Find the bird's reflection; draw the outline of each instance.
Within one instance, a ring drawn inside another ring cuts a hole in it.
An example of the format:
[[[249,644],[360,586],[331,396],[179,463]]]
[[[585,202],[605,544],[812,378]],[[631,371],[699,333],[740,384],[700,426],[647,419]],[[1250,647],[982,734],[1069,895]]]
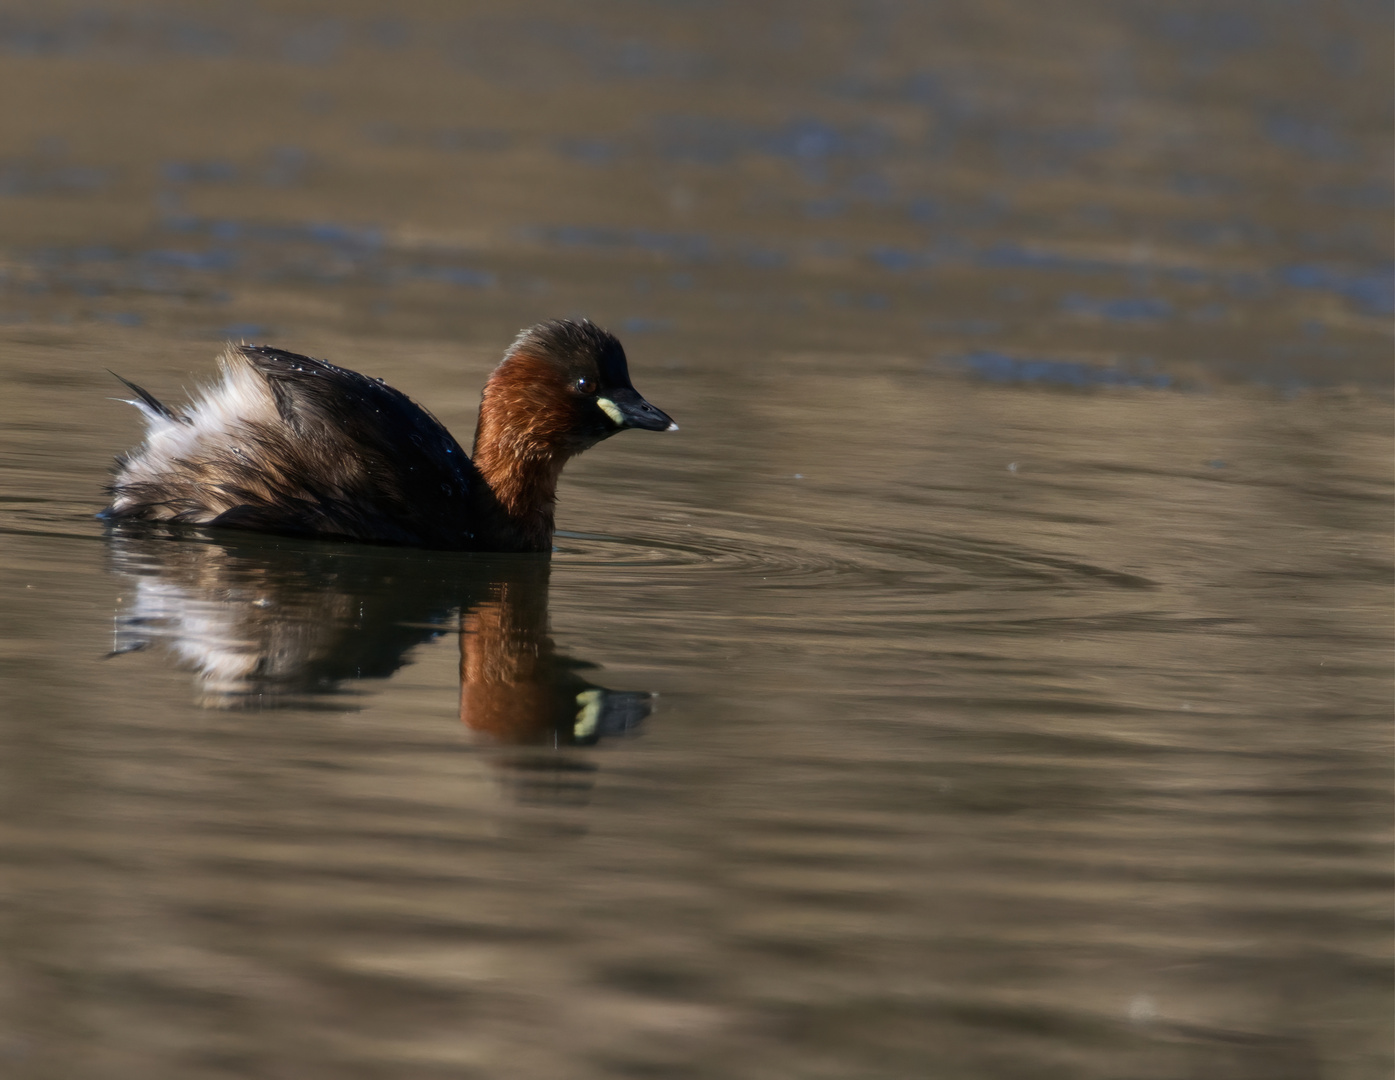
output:
[[[634,731],[651,710],[651,694],[610,690],[589,682],[581,672],[589,665],[558,654],[548,632],[549,559],[536,556],[481,556],[295,541],[252,535],[173,533],[127,526],[111,530],[113,569],[130,583],[116,615],[113,655],[154,646],[164,648],[195,673],[201,704],[219,708],[305,706],[353,692],[353,681],[388,677],[404,664],[412,647],[449,633],[460,640],[460,717],[469,730],[491,742],[508,745],[583,745]]]

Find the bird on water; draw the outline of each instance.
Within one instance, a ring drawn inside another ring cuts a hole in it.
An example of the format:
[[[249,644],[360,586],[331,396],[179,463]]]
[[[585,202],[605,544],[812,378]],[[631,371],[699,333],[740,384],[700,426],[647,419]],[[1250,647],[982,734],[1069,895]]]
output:
[[[184,407],[171,407],[122,377],[148,424],[144,443],[117,461],[105,519],[201,524],[296,536],[334,538],[435,549],[501,552],[550,552],[557,483],[565,461],[625,428],[678,430],[671,418],[647,402],[631,385],[625,352],[617,338],[586,320],[546,321],[520,333],[484,386],[475,440],[469,456],[433,415],[381,381],[305,356],[259,345],[229,346],[220,361],[221,379]]]

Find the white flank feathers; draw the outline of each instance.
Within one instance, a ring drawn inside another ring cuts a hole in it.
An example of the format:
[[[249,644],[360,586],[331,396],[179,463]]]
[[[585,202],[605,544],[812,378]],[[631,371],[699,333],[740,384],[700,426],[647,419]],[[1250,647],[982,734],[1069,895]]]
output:
[[[129,401],[144,415],[148,427],[144,443],[131,453],[118,472],[117,485],[157,481],[179,470],[180,463],[201,460],[218,451],[238,447],[248,423],[275,424],[280,420],[273,394],[261,374],[231,345],[219,358],[220,380],[210,387],[199,391],[189,406],[172,410],[179,419],[171,420],[138,400]],[[118,493],[112,508],[119,512],[133,504],[133,498]],[[210,511],[196,520],[209,521],[218,514]]]

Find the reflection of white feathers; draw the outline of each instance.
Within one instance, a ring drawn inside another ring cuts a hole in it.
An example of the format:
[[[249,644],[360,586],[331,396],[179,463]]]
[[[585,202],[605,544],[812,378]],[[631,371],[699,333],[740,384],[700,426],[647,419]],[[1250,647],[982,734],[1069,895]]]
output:
[[[354,693],[352,683],[392,677],[418,647],[449,633],[461,649],[461,719],[503,742],[587,744],[636,731],[654,707],[649,693],[611,690],[589,684],[565,657],[558,657],[546,628],[547,562],[534,560],[495,563],[452,557],[434,558],[388,548],[325,546],[242,537],[215,544],[186,533],[181,540],[143,526],[114,529],[110,550],[114,569],[126,585],[115,616],[113,655],[154,648],[194,673],[201,703],[207,707],[268,709],[306,706],[328,694]],[[461,636],[462,610],[469,612],[470,634]]]
[[[348,609],[349,597],[332,593],[319,594],[314,605],[294,604],[290,611],[255,588],[221,586],[216,580],[199,583],[178,582],[166,577],[142,576],[131,578],[135,596],[116,613],[114,653],[127,652],[158,644],[170,650],[182,665],[196,672],[206,704],[220,706],[247,704],[263,693],[290,690],[313,662],[328,656],[332,628]]]

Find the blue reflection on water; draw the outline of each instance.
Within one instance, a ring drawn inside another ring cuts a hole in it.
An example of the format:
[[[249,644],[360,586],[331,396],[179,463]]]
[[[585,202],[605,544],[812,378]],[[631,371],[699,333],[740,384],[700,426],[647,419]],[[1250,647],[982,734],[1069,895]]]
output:
[[[1276,145],[1312,158],[1322,160],[1339,160],[1353,156],[1355,147],[1329,124],[1318,120],[1296,116],[1287,112],[1274,112],[1265,118],[1263,128],[1266,137]]]
[[[623,320],[622,328],[626,333],[635,334],[655,333],[669,331],[673,326],[673,321],[669,319],[640,317],[630,317]]]
[[[294,64],[313,65],[325,65],[334,61],[347,37],[347,29],[343,21],[338,19],[326,19],[294,30],[284,38],[281,51],[284,59]]]
[[[296,146],[279,146],[272,151],[269,163],[263,171],[262,176],[263,182],[271,186],[286,186],[300,181],[310,162],[310,156],[304,149]]]
[[[814,219],[828,219],[843,215],[846,208],[846,201],[839,197],[828,197],[809,200],[803,204],[803,211],[806,217]]]
[[[1050,359],[1013,357],[994,351],[981,350],[947,361],[951,366],[992,382],[1048,384],[1082,388],[1094,386],[1117,386],[1165,389],[1173,386],[1174,379],[1168,374],[1130,371],[1117,367],[1098,367],[1080,362]]]
[[[210,160],[206,161],[167,161],[161,165],[161,176],[166,182],[177,184],[210,183],[225,183],[235,180],[238,174],[236,166],[227,160]]]
[[[92,317],[99,321],[112,323],[123,327],[132,328],[142,325],[143,319],[138,313],[121,311],[119,312],[94,312]]]
[[[328,222],[310,222],[279,224],[245,222],[232,219],[207,219],[189,215],[174,214],[164,218],[160,224],[168,231],[191,234],[205,234],[223,240],[241,239],[273,243],[305,242],[329,246],[375,250],[383,247],[384,237],[380,229],[370,226],[354,226]]]
[[[683,260],[702,260],[713,256],[713,246],[710,239],[700,234],[667,233],[644,229],[630,229],[602,226],[556,226],[525,230],[525,238],[535,239],[561,247],[602,250],[636,250]]]
[[[748,247],[742,252],[741,259],[748,266],[765,269],[779,269],[785,267],[789,261],[786,253],[776,250],[759,247]]]
[[[1119,265],[1103,259],[1091,259],[1069,256],[1046,249],[1030,248],[1014,243],[1004,242],[982,251],[977,259],[981,265],[994,268],[1028,268],[1097,273],[1115,270]]]
[[[696,116],[668,116],[655,119],[653,145],[660,156],[715,165],[728,163],[741,155],[752,154],[771,156],[807,164],[820,164],[832,158],[871,158],[887,153],[893,146],[892,136],[875,124],[835,126],[813,118],[799,118],[774,127],[759,127],[724,118]]]
[[[0,196],[30,196],[54,193],[95,193],[108,186],[113,174],[104,168],[70,165],[47,166],[28,162],[0,162]]]
[[[451,266],[414,266],[407,269],[405,276],[421,280],[435,281],[458,286],[477,288],[491,288],[497,284],[497,276],[489,272],[470,268]]]
[[[877,246],[868,251],[868,258],[876,265],[884,269],[895,271],[904,271],[929,265],[930,257],[928,253],[911,251],[891,246]]]
[[[174,249],[158,249],[145,252],[139,257],[146,263],[155,266],[164,266],[193,271],[216,271],[230,269],[237,261],[237,254],[225,248],[213,248],[202,251],[189,251]]]
[[[1278,272],[1283,283],[1294,288],[1333,292],[1345,298],[1367,313],[1375,315],[1395,315],[1395,269],[1357,273],[1344,273],[1322,265],[1300,264],[1287,267]]]
[[[1103,299],[1076,294],[1069,294],[1061,300],[1061,309],[1070,314],[1116,322],[1134,322],[1159,320],[1171,317],[1174,306],[1165,299],[1158,297],[1134,297]]]
[[[569,137],[558,140],[556,145],[559,152],[565,156],[589,165],[602,166],[612,164],[621,154],[621,148],[615,140],[590,137]]]
[[[1158,27],[1165,37],[1179,44],[1213,53],[1236,53],[1250,50],[1259,45],[1262,39],[1262,25],[1252,17],[1237,11],[1203,9],[1188,11],[1164,11],[1158,19]]]
[[[266,339],[270,334],[270,329],[263,325],[254,323],[234,323],[223,327],[217,332],[218,336],[232,341],[247,342],[253,342]]]

